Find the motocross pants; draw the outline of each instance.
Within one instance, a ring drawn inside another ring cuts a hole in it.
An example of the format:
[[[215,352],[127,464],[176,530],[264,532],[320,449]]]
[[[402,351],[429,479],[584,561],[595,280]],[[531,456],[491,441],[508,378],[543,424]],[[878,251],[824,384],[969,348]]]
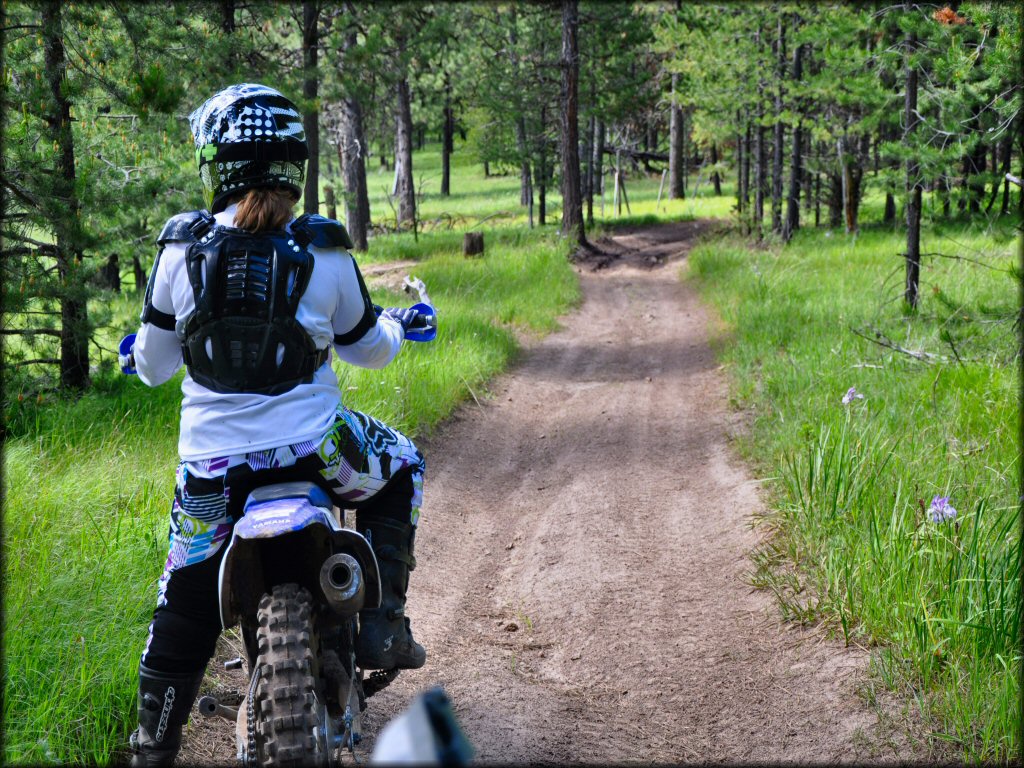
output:
[[[219,567],[234,524],[241,517],[246,498],[255,487],[271,483],[307,480],[326,486],[338,507],[353,507],[415,527],[418,523],[425,465],[423,456],[408,437],[369,416],[340,406],[333,425],[321,439],[245,454],[179,464],[170,519],[169,550],[163,573],[158,583],[158,599],[142,659],[146,668],[164,673],[197,672],[204,669],[214,653],[221,627],[218,592]]]

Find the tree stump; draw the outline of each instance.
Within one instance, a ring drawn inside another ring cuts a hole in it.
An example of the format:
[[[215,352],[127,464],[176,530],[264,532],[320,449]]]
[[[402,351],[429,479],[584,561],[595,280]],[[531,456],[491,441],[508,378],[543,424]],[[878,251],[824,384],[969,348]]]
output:
[[[470,256],[483,255],[484,251],[484,241],[483,232],[468,232],[464,234],[463,250],[464,256]]]
[[[97,272],[93,282],[101,288],[120,293],[121,286],[118,255],[112,252],[105,263]]]

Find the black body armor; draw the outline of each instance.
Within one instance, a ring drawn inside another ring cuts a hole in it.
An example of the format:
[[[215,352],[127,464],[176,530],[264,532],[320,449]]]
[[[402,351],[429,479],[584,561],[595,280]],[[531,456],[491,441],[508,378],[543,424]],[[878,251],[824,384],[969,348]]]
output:
[[[296,318],[297,307],[312,275],[314,256],[305,249],[311,244],[321,247],[352,247],[346,231],[338,222],[311,215],[301,217],[292,224],[293,234],[283,231],[253,233],[216,224],[206,211],[180,215],[168,222],[158,241],[162,246],[171,241],[191,241],[186,254],[186,266],[195,301],[195,309],[175,330],[182,345],[183,359],[194,381],[219,393],[281,394],[312,380],[315,371],[329,359],[329,347],[318,351],[312,339]]]

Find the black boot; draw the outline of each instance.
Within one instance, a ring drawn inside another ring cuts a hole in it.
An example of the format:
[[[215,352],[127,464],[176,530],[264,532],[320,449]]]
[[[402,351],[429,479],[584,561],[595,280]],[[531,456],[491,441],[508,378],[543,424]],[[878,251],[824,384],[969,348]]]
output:
[[[415,526],[361,510],[357,515],[357,528],[370,542],[378,561],[382,594],[380,608],[363,610],[359,613],[360,628],[356,643],[356,662],[364,670],[418,669],[426,663],[426,650],[413,639],[409,622],[404,613],[409,574],[415,567],[413,552]]]
[[[133,755],[131,763],[132,768],[147,768],[172,765],[181,746],[181,733],[198,692],[204,672],[181,674],[162,673],[151,670],[140,664],[139,674],[138,715],[139,726],[131,736],[130,743]]]

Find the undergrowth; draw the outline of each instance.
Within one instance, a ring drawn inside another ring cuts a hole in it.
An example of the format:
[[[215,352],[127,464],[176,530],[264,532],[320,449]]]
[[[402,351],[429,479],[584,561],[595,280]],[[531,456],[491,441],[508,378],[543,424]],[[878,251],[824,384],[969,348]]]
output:
[[[1007,220],[985,228],[963,224],[936,225],[924,233],[925,251],[945,254],[924,259],[919,310],[911,313],[902,303],[902,233],[868,226],[856,237],[803,230],[788,244],[755,249],[739,238],[703,245],[692,253],[691,273],[727,323],[718,345],[732,373],[735,403],[750,414],[753,428],[742,449],[770,479],[771,509],[762,522],[771,532],[756,554],[756,584],[775,593],[788,619],[823,624],[847,642],[871,648],[874,673],[917,703],[933,736],[970,761],[1011,761],[1020,755],[1020,578],[1022,562],[1019,486],[1021,449],[1018,397],[1020,283],[1014,227]]]

